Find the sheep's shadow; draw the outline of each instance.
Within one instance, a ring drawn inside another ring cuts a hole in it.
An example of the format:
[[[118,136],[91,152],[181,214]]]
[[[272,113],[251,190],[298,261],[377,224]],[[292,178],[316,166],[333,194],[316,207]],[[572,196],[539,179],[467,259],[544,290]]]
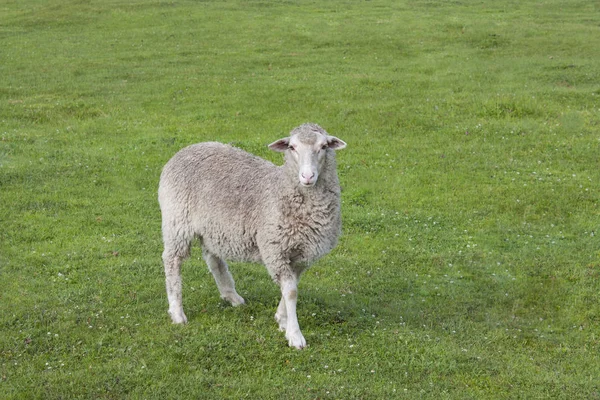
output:
[[[238,292],[245,299],[246,304],[233,308],[229,302],[219,298],[219,293],[211,274],[204,265],[186,265],[186,269],[196,269],[196,271],[184,274],[184,281],[189,290],[184,290],[184,298],[186,313],[190,322],[199,321],[205,314],[223,312],[237,320],[246,320],[249,314],[258,320],[271,322],[276,330],[276,324],[273,318],[281,296],[279,288],[270,278],[264,267],[260,264],[230,263],[230,269],[235,279]],[[309,334],[319,332],[329,334],[334,331],[340,334],[354,335],[371,328],[381,319],[391,323],[403,323],[403,317],[387,307],[382,307],[382,302],[389,303],[390,299],[373,299],[368,297],[368,293],[349,293],[335,289],[329,285],[320,285],[318,278],[313,276],[300,283],[297,313],[301,328]],[[311,274],[310,269],[306,274]]]

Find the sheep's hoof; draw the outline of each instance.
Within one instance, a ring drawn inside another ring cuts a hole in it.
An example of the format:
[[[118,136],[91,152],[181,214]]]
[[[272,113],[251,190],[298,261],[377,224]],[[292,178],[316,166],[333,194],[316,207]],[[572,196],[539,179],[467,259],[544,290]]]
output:
[[[245,304],[245,300],[240,296],[236,293],[232,293],[224,296],[222,296],[222,299],[227,301],[231,303],[232,306],[236,307]]]
[[[286,332],[286,338],[288,339],[288,343],[290,347],[294,347],[299,350],[305,348],[307,345],[306,341],[301,332],[298,332],[294,334],[287,334]]]
[[[173,324],[184,324],[188,323],[187,318],[183,312],[184,311],[176,312],[169,311],[169,314],[172,320]]]

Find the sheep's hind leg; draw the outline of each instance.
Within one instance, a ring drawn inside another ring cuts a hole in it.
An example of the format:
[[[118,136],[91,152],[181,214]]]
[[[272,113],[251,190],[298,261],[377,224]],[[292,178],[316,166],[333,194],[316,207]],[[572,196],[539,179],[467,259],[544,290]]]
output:
[[[232,276],[225,261],[204,249],[203,252],[203,256],[215,280],[222,299],[229,301],[234,306],[238,306],[244,304],[245,300],[235,291],[235,284]]]
[[[183,312],[182,301],[182,282],[180,272],[181,264],[185,258],[176,255],[172,255],[165,251],[163,255],[164,266],[165,270],[167,295],[169,304],[169,313],[173,323],[178,324],[187,323],[187,318]]]

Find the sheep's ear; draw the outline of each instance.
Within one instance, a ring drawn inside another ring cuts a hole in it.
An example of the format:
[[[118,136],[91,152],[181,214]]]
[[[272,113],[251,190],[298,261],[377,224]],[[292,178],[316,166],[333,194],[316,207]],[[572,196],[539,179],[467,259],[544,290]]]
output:
[[[267,146],[272,150],[278,152],[282,152],[286,151],[289,147],[289,138],[284,138],[278,140],[274,142]]]
[[[345,148],[347,144],[345,142],[338,138],[333,136],[327,136],[327,141],[329,148],[336,150],[340,150]]]

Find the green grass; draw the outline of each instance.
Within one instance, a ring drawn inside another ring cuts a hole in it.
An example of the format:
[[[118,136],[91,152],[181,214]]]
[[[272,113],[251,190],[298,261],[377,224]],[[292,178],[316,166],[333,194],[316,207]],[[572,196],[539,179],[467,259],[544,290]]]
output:
[[[600,186],[600,8],[590,1],[232,1],[0,0],[0,397],[9,399],[120,398],[384,399],[391,398],[600,399]],[[273,320],[279,293],[262,266],[233,263],[232,271],[247,306],[234,309],[223,304],[197,249],[184,267],[184,302],[189,325],[170,325],[161,261],[160,213],[155,195],[161,168],[172,155],[188,144],[209,140],[229,142],[278,163],[282,159],[265,146],[306,121],[316,122],[349,144],[337,157],[343,190],[343,235],[337,248],[305,273],[300,287],[299,320],[310,347],[302,351],[291,350]]]

